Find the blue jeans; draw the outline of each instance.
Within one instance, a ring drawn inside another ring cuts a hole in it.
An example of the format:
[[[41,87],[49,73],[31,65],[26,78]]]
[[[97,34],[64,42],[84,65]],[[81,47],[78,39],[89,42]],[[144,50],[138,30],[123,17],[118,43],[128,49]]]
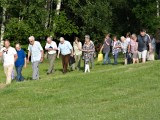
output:
[[[103,64],[106,64],[108,60],[108,64],[112,63],[111,62],[109,57],[109,53],[107,52],[106,52],[104,57]]]
[[[115,53],[117,54],[114,54],[114,64],[116,65],[118,62],[117,61],[119,53]]]
[[[22,70],[23,66],[18,66],[20,67],[16,67],[17,77],[16,76],[17,81],[23,81],[24,79],[24,77],[22,75]]]

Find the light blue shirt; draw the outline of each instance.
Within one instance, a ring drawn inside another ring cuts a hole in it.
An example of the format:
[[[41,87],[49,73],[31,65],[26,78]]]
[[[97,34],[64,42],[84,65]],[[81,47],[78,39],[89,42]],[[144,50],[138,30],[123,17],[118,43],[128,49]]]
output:
[[[38,41],[35,41],[33,45],[30,45],[29,43],[28,50],[30,51],[31,55],[31,62],[33,62],[40,61],[41,57],[41,51],[43,51],[43,49],[41,45]]]
[[[62,55],[66,55],[71,54],[71,51],[73,48],[70,43],[69,41],[64,41],[63,45],[62,43],[59,43],[58,48],[58,49],[61,53]]]

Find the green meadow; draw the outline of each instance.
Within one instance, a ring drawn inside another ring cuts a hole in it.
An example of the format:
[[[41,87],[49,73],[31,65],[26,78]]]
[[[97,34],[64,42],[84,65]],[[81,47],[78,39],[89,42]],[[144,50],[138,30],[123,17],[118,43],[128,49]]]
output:
[[[121,64],[117,65],[102,65],[99,63],[95,62],[95,68],[89,73],[84,73],[83,69],[79,71],[72,71],[64,75],[62,74],[61,69],[61,64],[60,60],[57,60],[55,69],[57,69],[55,73],[50,75],[46,75],[46,72],[48,65],[47,61],[44,61],[40,66],[40,80],[34,81],[30,79],[32,73],[31,64],[28,64],[27,68],[23,70],[23,74],[26,79],[24,82],[19,82],[13,81],[11,85],[7,86],[4,85],[5,81],[5,77],[1,63],[0,68],[0,120],[159,120],[160,118],[160,61],[148,62],[145,64],[141,64],[129,65],[125,66]]]

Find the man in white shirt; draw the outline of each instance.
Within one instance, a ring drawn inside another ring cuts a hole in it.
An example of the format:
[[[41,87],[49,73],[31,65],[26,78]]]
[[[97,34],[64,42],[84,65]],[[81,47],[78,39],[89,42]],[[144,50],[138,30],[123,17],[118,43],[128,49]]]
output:
[[[73,56],[73,48],[69,41],[66,41],[62,36],[60,39],[60,42],[58,46],[58,56],[57,57],[58,59],[61,52],[62,58],[63,71],[64,75],[67,71],[68,66],[69,62],[70,55],[71,56]]]
[[[46,47],[45,45],[45,50],[49,51],[48,52],[49,66],[47,73],[48,74],[54,73],[54,65],[56,57],[56,54],[57,46],[56,42],[52,41],[52,39],[53,38],[49,37],[47,39]]]
[[[6,84],[10,84],[11,82],[11,77],[14,66],[14,64],[18,57],[17,54],[16,50],[12,47],[10,45],[10,41],[9,40],[5,40],[4,42],[4,46],[6,46],[2,48],[0,52],[0,56],[3,56],[3,61],[4,71],[6,75]]]
[[[31,55],[32,69],[33,70],[32,77],[33,80],[38,80],[39,78],[39,68],[38,67],[40,62],[43,62],[43,53],[44,55],[43,49],[40,43],[41,42],[35,41],[35,40],[34,36],[30,36],[29,39],[30,45],[29,43],[28,50],[28,61],[29,63],[29,59]]]

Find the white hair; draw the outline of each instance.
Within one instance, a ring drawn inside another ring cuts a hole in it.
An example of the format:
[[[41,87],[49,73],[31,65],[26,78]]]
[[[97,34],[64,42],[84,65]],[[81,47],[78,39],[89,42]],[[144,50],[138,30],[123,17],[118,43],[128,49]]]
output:
[[[123,36],[121,36],[121,40],[125,40],[126,38]]]
[[[60,37],[60,41],[64,41],[64,37]]]
[[[27,39],[31,40],[35,40],[35,37],[33,36],[31,36]]]

